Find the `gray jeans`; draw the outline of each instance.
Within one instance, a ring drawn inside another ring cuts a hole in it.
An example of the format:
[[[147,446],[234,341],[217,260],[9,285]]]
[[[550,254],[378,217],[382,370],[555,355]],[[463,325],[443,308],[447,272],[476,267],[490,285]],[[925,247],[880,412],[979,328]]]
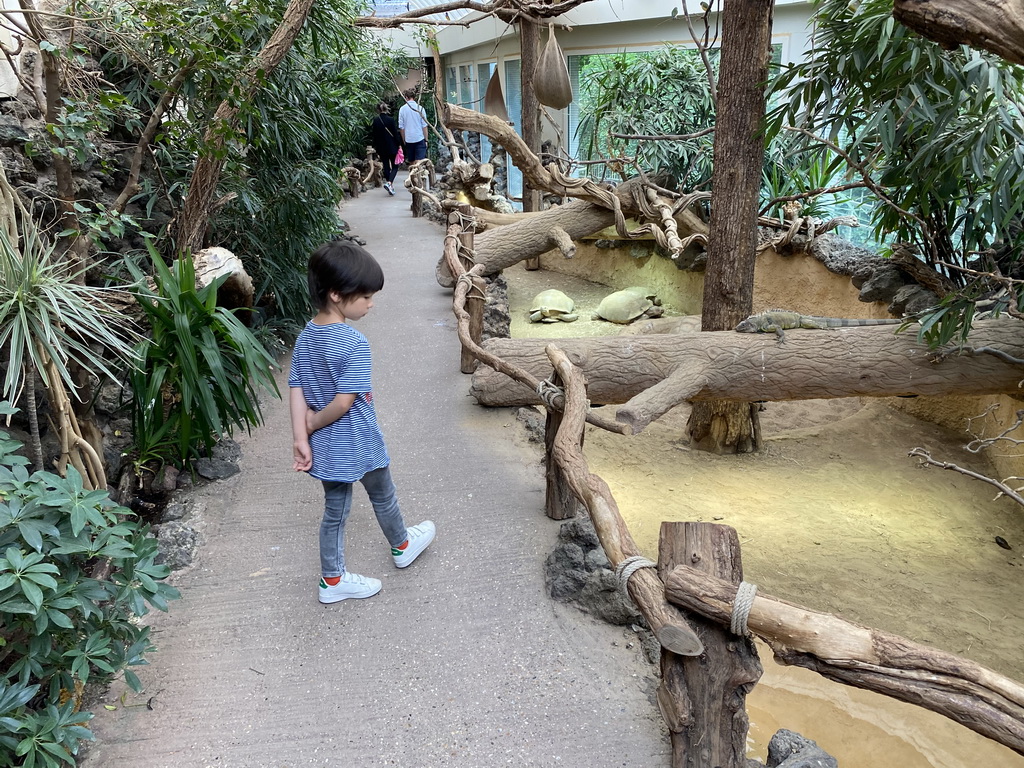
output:
[[[323,481],[325,493],[325,508],[319,534],[320,559],[322,575],[327,578],[341,576],[345,573],[344,554],[344,538],[345,524],[351,508],[353,483],[328,481]],[[400,509],[394,484],[388,466],[367,473],[359,481],[366,490],[380,527],[392,547],[397,547],[407,540],[407,531]]]

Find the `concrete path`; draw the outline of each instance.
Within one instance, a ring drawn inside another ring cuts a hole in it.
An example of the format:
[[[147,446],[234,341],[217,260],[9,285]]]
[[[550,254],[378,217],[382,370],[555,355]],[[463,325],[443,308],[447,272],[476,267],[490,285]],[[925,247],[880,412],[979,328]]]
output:
[[[397,571],[360,486],[347,530],[347,560],[354,571],[383,579],[383,591],[372,599],[322,606],[316,600],[318,572],[317,532],[323,495],[318,482],[290,470],[290,432],[286,402],[268,403],[265,426],[243,439],[242,474],[207,489],[203,545],[196,564],[171,578],[184,597],[152,620],[157,651],[139,672],[146,689],[140,696],[115,685],[93,708],[96,740],[80,764],[88,768],[260,768],[399,766],[403,768],[525,766],[662,768],[669,764],[668,746],[653,695],[656,680],[625,634],[548,600],[544,590],[543,565],[559,527],[543,515],[543,477],[537,452],[513,444],[510,411],[481,409],[467,394],[468,378],[458,371],[459,349],[448,293],[432,277],[444,238],[440,226],[411,216],[406,191],[391,199],[377,189],[344,206],[343,216],[383,265],[387,281],[370,314],[358,323],[373,348],[375,398],[407,524],[433,519],[439,531],[435,543],[410,569]]]

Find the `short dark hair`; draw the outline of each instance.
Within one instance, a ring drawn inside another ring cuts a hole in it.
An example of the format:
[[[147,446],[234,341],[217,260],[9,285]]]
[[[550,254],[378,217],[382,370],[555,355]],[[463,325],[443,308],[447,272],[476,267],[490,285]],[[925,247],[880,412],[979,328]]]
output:
[[[308,266],[308,280],[311,303],[320,311],[327,306],[330,292],[336,292],[345,302],[360,295],[376,293],[381,290],[384,284],[383,270],[371,254],[351,240],[333,240],[322,245],[311,255]]]
[[[405,89],[402,93],[403,97],[407,100],[414,100],[418,94],[418,90],[416,86]]]

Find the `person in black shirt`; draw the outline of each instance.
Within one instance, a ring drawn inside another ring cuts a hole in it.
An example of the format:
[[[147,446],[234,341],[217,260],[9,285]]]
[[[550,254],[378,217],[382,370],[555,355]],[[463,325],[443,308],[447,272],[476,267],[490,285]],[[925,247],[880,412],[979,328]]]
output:
[[[390,105],[382,101],[378,106],[378,114],[371,123],[371,143],[383,165],[382,176],[384,180],[383,186],[390,196],[395,196],[393,182],[397,175],[396,156],[401,145],[401,137],[396,124],[390,113]]]

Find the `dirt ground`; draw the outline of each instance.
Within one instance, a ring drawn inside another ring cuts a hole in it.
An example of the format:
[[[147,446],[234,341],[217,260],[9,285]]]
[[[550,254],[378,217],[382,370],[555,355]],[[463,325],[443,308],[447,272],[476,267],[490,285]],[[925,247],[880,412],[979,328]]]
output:
[[[1020,640],[1024,627],[1024,510],[1007,499],[994,500],[993,487],[955,472],[923,467],[907,451],[921,445],[935,457],[986,474],[994,474],[986,461],[964,450],[965,433],[957,433],[908,416],[880,399],[769,403],[761,415],[765,449],[757,455],[716,456],[690,450],[685,441],[686,407],[677,408],[639,435],[629,438],[588,427],[584,450],[592,471],[606,480],[635,539],[647,557],[656,558],[660,521],[716,521],[736,527],[742,544],[745,578],[767,594],[965,656],[1015,680],[1024,680],[1024,659]],[[858,699],[863,693],[799,676],[804,670],[771,670],[770,653],[762,653],[770,694],[764,702],[752,696],[753,736],[771,719],[779,726],[801,730],[770,709],[788,692],[801,691],[806,703],[781,704],[783,709],[818,722],[850,716],[850,709],[870,713],[861,718],[907,733],[874,740],[850,736],[849,726],[836,727],[835,738],[805,732],[824,745],[848,740],[845,765],[958,766],[1024,766],[1024,759],[998,747],[984,760],[981,752],[995,746],[942,718],[917,720],[918,709],[897,703],[895,715],[883,697]],[[548,271],[528,272],[519,267],[508,270],[513,338],[615,335],[622,328],[589,318],[594,307],[612,288]],[[581,319],[574,323],[532,324],[526,320],[532,296],[547,288],[560,288],[576,300]],[[926,759],[902,755],[889,740],[914,743],[913,751]],[[941,741],[927,744],[922,729]],[[995,543],[998,535],[1013,548],[1008,550]],[[880,749],[873,758],[868,742]]]

